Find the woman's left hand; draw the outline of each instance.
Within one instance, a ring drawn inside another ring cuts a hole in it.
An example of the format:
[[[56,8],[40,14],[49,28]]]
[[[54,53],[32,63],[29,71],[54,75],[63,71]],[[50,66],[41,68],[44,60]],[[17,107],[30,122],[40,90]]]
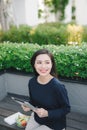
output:
[[[43,108],[38,108],[33,112],[37,113],[38,116],[42,118],[43,117],[48,117],[48,111]]]

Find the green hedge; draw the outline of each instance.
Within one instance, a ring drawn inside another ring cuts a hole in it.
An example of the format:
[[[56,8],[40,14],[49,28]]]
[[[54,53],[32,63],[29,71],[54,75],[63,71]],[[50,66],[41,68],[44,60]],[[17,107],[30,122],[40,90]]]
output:
[[[5,69],[11,68],[12,67],[18,70],[24,71],[27,72],[32,72],[32,69],[30,63],[30,59],[33,53],[37,50],[42,48],[46,48],[52,52],[54,54],[56,62],[57,70],[58,75],[64,77],[78,77],[86,79],[87,77],[87,45],[85,44],[84,44],[80,46],[66,46],[60,45],[62,46],[48,45],[44,45],[40,46],[37,44],[27,44],[7,43],[0,43],[0,70]]]

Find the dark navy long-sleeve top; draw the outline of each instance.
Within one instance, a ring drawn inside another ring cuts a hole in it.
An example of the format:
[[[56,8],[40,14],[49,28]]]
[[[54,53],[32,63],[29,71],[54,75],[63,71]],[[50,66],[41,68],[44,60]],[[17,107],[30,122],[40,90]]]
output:
[[[30,100],[31,104],[33,104],[35,106],[39,108],[43,108],[47,110],[48,112],[48,117],[45,117],[41,118],[35,113],[34,112],[34,117],[35,119],[39,124],[46,125],[51,128],[55,130],[63,130],[61,129],[66,128],[66,114],[70,112],[70,106],[68,97],[66,88],[65,87],[58,79],[54,78],[53,78],[46,84],[42,84],[38,83],[37,78],[38,77],[32,77],[34,78],[30,79],[28,86],[29,88]]]

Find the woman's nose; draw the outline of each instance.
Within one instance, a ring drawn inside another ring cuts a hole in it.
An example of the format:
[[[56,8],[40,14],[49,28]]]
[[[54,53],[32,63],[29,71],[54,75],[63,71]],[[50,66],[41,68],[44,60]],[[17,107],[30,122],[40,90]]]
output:
[[[42,67],[45,67],[45,63],[42,63]]]

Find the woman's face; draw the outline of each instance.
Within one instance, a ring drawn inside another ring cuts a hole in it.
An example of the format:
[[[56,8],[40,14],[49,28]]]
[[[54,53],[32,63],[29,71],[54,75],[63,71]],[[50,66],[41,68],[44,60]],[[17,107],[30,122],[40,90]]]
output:
[[[37,72],[40,76],[46,76],[50,74],[52,67],[52,63],[50,57],[46,54],[41,54],[37,56],[35,62],[34,66]]]

